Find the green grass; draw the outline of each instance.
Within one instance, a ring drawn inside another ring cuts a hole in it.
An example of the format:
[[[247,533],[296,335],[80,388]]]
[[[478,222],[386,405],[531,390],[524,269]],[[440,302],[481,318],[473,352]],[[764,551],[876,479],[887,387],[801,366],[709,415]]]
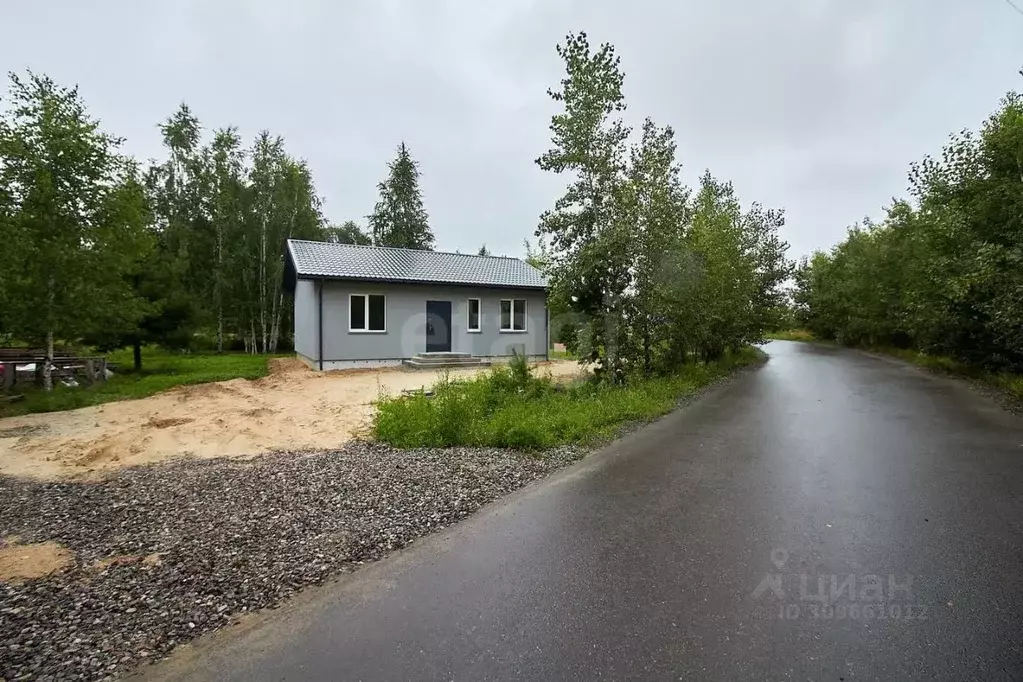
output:
[[[241,354],[183,354],[167,352],[154,348],[143,348],[143,372],[136,374],[132,372],[133,363],[131,350],[116,351],[107,355],[108,362],[116,366],[115,375],[106,382],[90,387],[69,388],[59,384],[49,393],[25,384],[15,384],[14,393],[24,395],[24,399],[11,403],[0,402],[0,417],[12,416],[31,413],[66,410],[114,401],[145,397],[176,386],[227,380],[236,378],[255,379],[266,375],[269,356]]]
[[[771,340],[780,340],[805,342],[816,341],[816,337],[809,331],[801,329],[793,329],[791,330],[780,330],[764,333],[765,338]]]
[[[567,359],[574,360],[578,358],[575,355],[569,351],[565,350],[561,350],[551,349],[549,352],[549,358],[552,360],[560,360]]]
[[[977,367],[946,356],[933,355],[910,349],[901,349],[889,347],[872,347],[864,349],[873,352],[888,355],[929,370],[959,377],[969,378],[1005,392],[1015,400],[1023,400],[1023,375],[1019,374],[1004,372],[997,373],[986,371]]]
[[[993,373],[946,356],[934,355],[911,349],[903,349],[886,346],[862,346],[861,350],[892,356],[926,369],[954,376],[972,379],[1005,392],[1015,400],[1023,400],[1023,375],[1011,373]],[[835,343],[831,341],[822,341],[806,330],[796,329],[790,330],[770,332],[765,335],[767,339],[812,342]]]
[[[651,419],[671,411],[680,399],[739,367],[756,362],[762,355],[751,348],[712,364],[695,364],[684,366],[674,376],[635,380],[622,388],[583,382],[561,387],[546,377],[537,377],[522,366],[498,367],[482,377],[464,381],[442,381],[436,386],[432,397],[421,395],[383,398],[378,401],[373,426],[374,435],[379,440],[401,448],[456,446],[460,445],[506,447],[533,450],[574,443],[583,444],[598,442],[613,436],[629,423]]]

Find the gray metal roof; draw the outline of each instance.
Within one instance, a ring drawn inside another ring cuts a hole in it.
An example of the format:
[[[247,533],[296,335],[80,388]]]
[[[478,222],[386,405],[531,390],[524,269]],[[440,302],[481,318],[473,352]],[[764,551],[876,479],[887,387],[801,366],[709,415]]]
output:
[[[539,270],[519,259],[507,257],[470,255],[431,251],[294,240],[288,240],[288,250],[297,278],[324,278],[402,282],[422,282],[514,288],[546,288],[547,282]]]

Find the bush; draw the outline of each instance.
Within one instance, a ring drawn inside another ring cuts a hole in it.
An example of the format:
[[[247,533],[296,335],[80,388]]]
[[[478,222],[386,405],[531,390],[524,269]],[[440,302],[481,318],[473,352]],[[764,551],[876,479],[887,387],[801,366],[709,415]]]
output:
[[[373,427],[377,439],[402,448],[466,446],[509,447],[526,450],[538,450],[570,443],[588,443],[611,437],[625,424],[662,415],[674,407],[678,400],[735,368],[755,361],[759,354],[752,348],[710,364],[688,364],[672,376],[635,380],[622,387],[585,381],[566,386],[557,385],[548,377],[537,377],[524,358],[516,358],[506,367],[496,367],[480,377],[465,381],[443,380],[435,386],[432,398],[420,395],[379,399]]]
[[[558,334],[555,340],[565,345],[566,351],[573,355],[577,354],[579,345],[578,340],[578,325],[574,322],[567,322],[559,328]]]

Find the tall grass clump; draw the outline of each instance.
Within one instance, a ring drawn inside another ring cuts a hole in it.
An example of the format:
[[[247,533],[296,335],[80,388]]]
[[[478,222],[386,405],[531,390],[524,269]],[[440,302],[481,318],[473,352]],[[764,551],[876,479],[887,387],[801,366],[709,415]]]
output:
[[[657,417],[671,410],[679,400],[735,368],[753,363],[760,355],[752,348],[728,355],[718,362],[685,364],[673,375],[649,378],[636,377],[620,386],[584,380],[562,385],[538,373],[520,356],[507,366],[499,366],[478,377],[460,381],[444,379],[434,387],[432,396],[422,395],[384,397],[378,401],[373,428],[377,440],[402,448],[465,446],[508,447],[529,450],[543,449],[565,444],[594,442],[611,437],[625,424]]]
[[[815,336],[807,330],[803,329],[791,329],[787,330],[778,330],[767,332],[764,335],[767,340],[783,340],[790,341],[811,342],[816,340]]]

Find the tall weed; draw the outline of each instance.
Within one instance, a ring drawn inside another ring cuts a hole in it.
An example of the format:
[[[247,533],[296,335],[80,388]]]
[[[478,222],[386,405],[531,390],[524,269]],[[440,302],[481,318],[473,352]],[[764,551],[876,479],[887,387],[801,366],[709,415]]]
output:
[[[681,367],[676,375],[653,378],[637,378],[621,387],[583,381],[564,386],[556,384],[549,376],[537,376],[524,359],[515,358],[507,367],[496,367],[480,377],[464,381],[446,380],[435,385],[433,397],[421,395],[380,398],[373,425],[375,438],[398,447],[444,447],[457,445],[507,447],[529,450],[544,449],[564,444],[593,442],[612,436],[625,424],[658,416],[670,411],[680,399],[737,367],[753,363],[760,357],[754,349],[747,349],[711,364],[694,363]]]

